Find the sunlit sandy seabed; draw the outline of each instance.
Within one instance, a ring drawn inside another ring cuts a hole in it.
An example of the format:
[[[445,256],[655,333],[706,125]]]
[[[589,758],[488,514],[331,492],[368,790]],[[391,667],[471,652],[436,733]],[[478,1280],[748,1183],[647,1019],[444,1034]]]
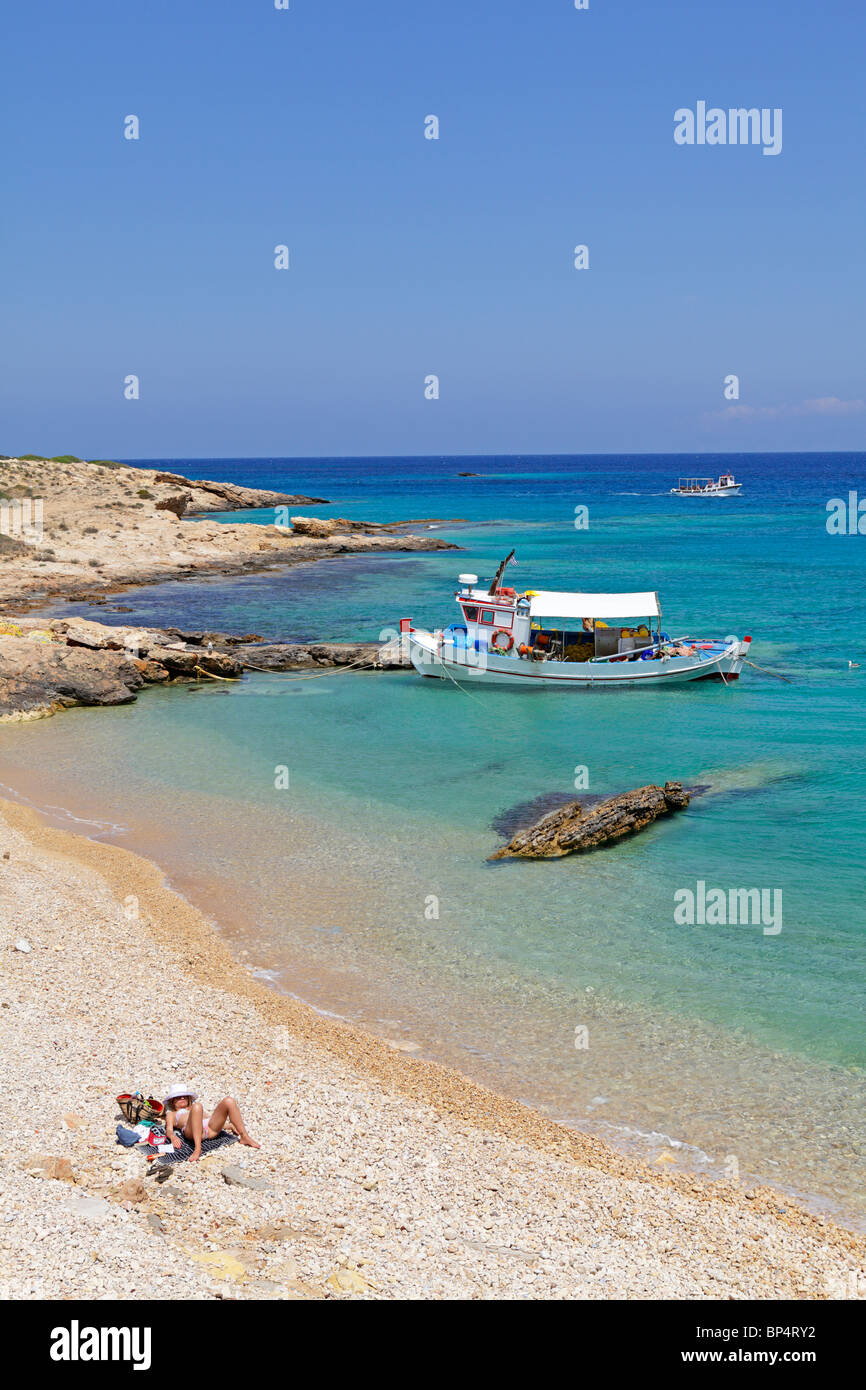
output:
[[[862,824],[866,687],[846,663],[863,643],[863,554],[824,530],[822,494],[835,495],[835,475],[796,498],[777,455],[753,498],[720,503],[697,518],[664,494],[659,460],[638,471],[639,496],[617,497],[611,469],[554,475],[555,486],[508,476],[497,499],[454,488],[454,464],[408,514],[469,517],[467,527],[442,526],[468,553],[335,562],[233,582],[162,585],[117,600],[134,611],[113,619],[241,628],[271,636],[374,637],[404,614],[429,623],[451,620],[451,586],[458,569],[486,570],[516,542],[519,584],[661,590],[669,631],[752,632],[754,659],[792,677],[790,684],[750,670],[736,686],[576,694],[493,691],[474,696],[404,673],[251,676],[240,685],[152,690],[130,706],[0,729],[1,779],[35,802],[97,823],[77,827],[136,849],[164,864],[172,883],[204,908],[274,984],[649,1157],[719,1174],[733,1167],[805,1195],[854,1221],[866,1221],[863,1197],[864,1090]],[[501,840],[492,823],[515,805],[548,793],[572,794],[578,766],[589,768],[589,791],[603,794],[673,777],[710,788],[683,813],[612,849],[550,863],[486,862]],[[776,936],[753,926],[680,926],[674,920],[674,894],[702,880],[712,887],[782,889],[783,926]],[[388,520],[407,507],[380,483],[381,495],[363,502]],[[574,533],[571,499],[590,503],[591,530]],[[335,488],[311,472],[291,475],[293,487]],[[522,505],[529,518],[483,527],[478,512],[519,517]],[[237,468],[236,479],[278,485],[272,475]],[[281,765],[289,769],[289,788],[274,786]]]

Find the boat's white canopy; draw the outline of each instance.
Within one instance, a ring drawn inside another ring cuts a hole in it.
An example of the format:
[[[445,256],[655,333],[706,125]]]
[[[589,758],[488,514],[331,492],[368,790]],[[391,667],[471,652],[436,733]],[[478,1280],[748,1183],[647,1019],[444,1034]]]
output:
[[[657,592],[601,594],[548,591],[538,591],[530,597],[530,613],[532,617],[541,616],[567,618],[593,618],[604,619],[621,617],[660,616]]]

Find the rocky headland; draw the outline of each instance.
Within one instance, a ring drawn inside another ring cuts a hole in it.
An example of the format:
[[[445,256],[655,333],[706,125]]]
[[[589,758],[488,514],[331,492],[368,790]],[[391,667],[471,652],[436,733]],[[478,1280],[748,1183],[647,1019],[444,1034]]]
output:
[[[0,614],[20,613],[53,598],[96,598],[137,585],[214,573],[237,574],[343,554],[389,551],[430,551],[459,548],[429,533],[418,535],[406,530],[411,525],[429,525],[433,520],[382,524],[290,515],[290,507],[326,504],[326,499],[274,492],[113,463],[63,459],[0,458]],[[207,513],[276,508],[274,522],[233,524],[210,519]]]

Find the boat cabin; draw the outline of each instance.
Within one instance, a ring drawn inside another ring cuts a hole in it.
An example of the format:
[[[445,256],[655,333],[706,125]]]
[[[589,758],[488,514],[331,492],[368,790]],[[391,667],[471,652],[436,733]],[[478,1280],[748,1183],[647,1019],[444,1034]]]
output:
[[[717,481],[712,478],[679,478],[676,488],[671,489],[672,493],[681,495],[694,494],[699,494],[703,495],[736,490],[738,491],[742,484],[737,483],[733,475],[729,472],[721,474]]]
[[[711,478],[679,478],[676,491],[698,493],[712,490],[716,485],[715,480]]]
[[[461,573],[458,580],[460,587],[455,596],[462,613],[467,646],[480,650],[497,650],[504,654],[530,642],[530,604],[526,597],[518,595],[513,588],[506,587],[496,588],[492,594],[487,588],[478,588],[478,575]],[[448,634],[456,637],[460,630],[460,625],[455,625]]]
[[[612,661],[633,659],[658,651],[660,610],[656,593],[596,594],[530,590],[520,595],[512,588],[479,589],[476,574],[461,574],[455,598],[461,610],[463,622],[451,626],[445,634],[456,646],[524,659],[584,662],[599,658]],[[623,617],[632,614],[641,615],[637,620]]]

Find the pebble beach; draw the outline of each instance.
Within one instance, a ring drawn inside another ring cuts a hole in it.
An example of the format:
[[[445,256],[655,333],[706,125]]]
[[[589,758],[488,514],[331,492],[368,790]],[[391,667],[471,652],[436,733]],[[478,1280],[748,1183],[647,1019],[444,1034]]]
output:
[[[158,866],[129,852],[55,829],[29,809],[3,802],[0,823],[0,1295],[7,1299],[839,1299],[866,1293],[866,1240],[767,1188],[698,1180],[631,1160],[443,1067],[403,1053],[362,1031],[271,990],[231,955],[213,925],[168,886]],[[171,1165],[163,1182],[142,1154],[115,1143],[116,1094],[136,1087],[160,1096],[178,1082],[190,1082],[210,1107],[225,1094],[235,1095],[260,1152],[230,1144],[193,1164]]]

